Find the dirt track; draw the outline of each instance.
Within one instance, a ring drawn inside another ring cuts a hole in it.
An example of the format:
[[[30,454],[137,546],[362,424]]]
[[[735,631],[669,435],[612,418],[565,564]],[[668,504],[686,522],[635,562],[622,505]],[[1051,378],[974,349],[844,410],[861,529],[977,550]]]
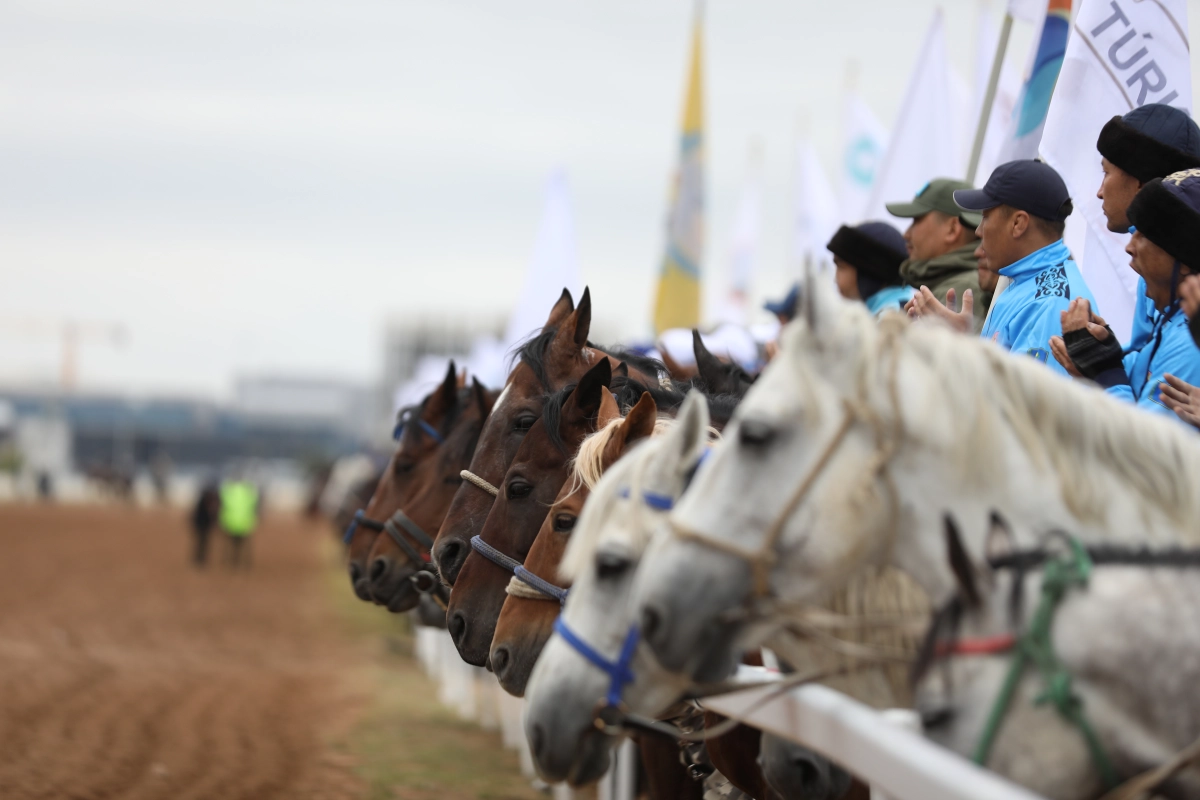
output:
[[[214,563],[203,573],[185,563],[189,539],[182,512],[103,507],[0,506],[0,798],[336,798],[360,796],[363,786],[329,744],[353,719],[346,690],[355,652],[330,611],[315,538],[325,534],[292,518],[269,517],[256,537],[253,570],[234,575]]]

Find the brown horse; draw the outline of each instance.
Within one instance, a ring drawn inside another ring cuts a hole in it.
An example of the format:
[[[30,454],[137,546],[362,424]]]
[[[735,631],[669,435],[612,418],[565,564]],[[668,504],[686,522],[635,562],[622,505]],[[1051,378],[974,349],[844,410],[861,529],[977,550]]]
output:
[[[474,478],[460,488],[438,533],[434,549],[434,559],[443,580],[453,586],[471,549],[469,540],[480,532],[493,502],[495,486],[500,483],[523,438],[541,414],[544,396],[578,379],[600,359],[607,359],[615,372],[621,360],[590,344],[587,339],[591,320],[590,292],[585,289],[578,306],[574,306],[569,292],[565,290],[551,311],[543,331],[517,350],[518,360],[482,431],[469,471]],[[649,383],[657,383],[658,375],[633,368],[629,374]],[[453,635],[458,624],[451,618],[448,624]]]
[[[432,534],[444,520],[452,499],[462,482],[461,472],[470,462],[481,430],[498,394],[473,379],[471,386],[457,391],[443,426],[443,441],[433,457],[421,465],[419,479],[408,483],[408,491],[401,493],[385,491],[382,497],[378,491],[367,512],[392,515],[384,535],[377,536],[369,554],[369,590],[374,600],[394,612],[405,611],[415,606],[420,599],[418,589],[431,590],[438,585],[433,580],[429,549],[432,542]],[[427,586],[418,587],[413,581],[417,571],[428,570]],[[395,461],[395,471],[402,473],[409,468],[403,462]]]
[[[410,497],[415,487],[423,483],[446,428],[456,410],[460,382],[455,365],[451,360],[444,380],[439,388],[424,398],[417,406],[400,410],[395,435],[398,447],[376,485],[373,495],[363,510],[355,514],[347,529],[348,567],[351,582],[357,597],[370,603],[373,599],[369,589],[369,554],[381,531],[377,525],[359,523],[364,517],[370,520],[385,520]]]
[[[544,519],[524,562],[525,570],[546,581],[560,586],[557,573],[570,534],[594,483],[631,445],[653,433],[657,420],[657,407],[651,394],[646,392],[624,418],[605,419],[602,412],[598,422],[599,432],[586,440],[576,456],[571,478],[565,481]],[[553,623],[560,610],[560,603],[552,596],[522,587],[515,576],[508,589],[492,640],[490,660],[494,674],[508,693],[521,697],[536,659],[552,632]]]
[[[566,387],[546,397],[542,414],[521,443],[499,487],[500,491],[454,585],[447,611],[448,627],[463,660],[476,665],[486,664],[497,619],[505,598],[505,589],[516,565],[523,561],[551,505],[567,477],[570,460],[585,437],[596,430],[599,418],[610,419],[619,416],[618,404],[608,388],[613,377],[608,359],[601,359],[572,387]]]

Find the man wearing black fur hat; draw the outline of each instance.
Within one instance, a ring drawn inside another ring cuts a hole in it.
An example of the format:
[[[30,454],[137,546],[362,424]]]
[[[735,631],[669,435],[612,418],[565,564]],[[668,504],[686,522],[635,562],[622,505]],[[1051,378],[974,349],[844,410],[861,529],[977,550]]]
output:
[[[842,225],[826,246],[833,255],[836,268],[836,281],[839,291],[846,299],[863,301],[871,312],[878,317],[889,311],[900,312],[915,292],[904,284],[900,274],[900,267],[907,257],[905,240],[898,230],[885,222],[871,221],[853,227]]]
[[[1131,257],[1131,266],[1143,279],[1148,300],[1153,303],[1156,314],[1153,328],[1142,346],[1123,351],[1109,328],[1077,299],[1063,316],[1063,336],[1051,343],[1056,358],[1070,373],[1094,380],[1110,393],[1149,410],[1171,414],[1161,391],[1167,373],[1188,384],[1200,383],[1200,357],[1191,336],[1179,291],[1182,280],[1197,271],[1191,265],[1200,265],[1200,168],[1193,168],[1147,182],[1127,207],[1132,236],[1125,250]]]
[[[1145,104],[1120,117],[1113,117],[1100,132],[1097,143],[1104,175],[1097,194],[1110,231],[1123,234],[1128,232],[1130,225],[1127,210],[1135,195],[1148,182],[1180,171],[1200,167],[1200,129],[1185,111],[1163,104]],[[1139,279],[1129,349],[1141,349],[1154,327],[1156,313],[1153,302],[1147,300],[1145,282]]]

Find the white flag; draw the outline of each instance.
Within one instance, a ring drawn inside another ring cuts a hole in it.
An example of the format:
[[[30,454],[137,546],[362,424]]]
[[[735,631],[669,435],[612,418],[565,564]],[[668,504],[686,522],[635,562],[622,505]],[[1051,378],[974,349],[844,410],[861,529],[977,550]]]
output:
[[[752,154],[733,230],[729,258],[723,279],[724,285],[718,291],[705,293],[710,299],[711,307],[708,314],[710,321],[718,323],[728,322],[743,326],[746,321],[748,298],[756,267],[760,239],[762,187],[760,157],[756,150]]]
[[[955,135],[962,127],[955,122],[956,105],[947,54],[942,11],[938,9],[935,13],[926,37],[919,51],[919,57],[900,107],[900,114],[878,174],[865,213],[866,220],[892,220],[885,207],[886,203],[911,200],[931,179],[942,177],[961,178],[965,168],[959,157],[963,151]]]
[[[1013,17],[1028,22],[1037,22],[1045,11],[1045,4],[1044,0],[1008,0],[1007,7],[1007,13]]]
[[[544,205],[533,254],[518,301],[506,328],[504,344],[505,351],[542,328],[551,309],[560,296],[563,288],[569,289],[577,303],[582,289],[572,210],[566,172],[556,168],[547,179]]]
[[[1056,89],[1052,99],[1041,144],[1041,154],[1064,178],[1076,208],[1068,223],[1066,239],[1099,306],[1099,312],[1123,341],[1130,334],[1137,280],[1124,249],[1128,236],[1109,232],[1096,193],[1102,180],[1101,159],[1095,145],[1101,129],[1114,115],[1122,115],[1146,103],[1164,103],[1187,109],[1192,99],[1186,0],[1084,0],[1077,14]]]
[[[857,94],[847,94],[845,103],[843,125],[844,142],[840,167],[840,183],[842,206],[841,220],[851,225],[863,221],[880,164],[888,145],[888,132],[872,111]]]
[[[831,263],[831,255],[825,247],[842,222],[835,195],[811,141],[805,138],[797,143],[796,171],[794,183],[792,261],[797,279],[802,274],[804,265],[821,268]]]

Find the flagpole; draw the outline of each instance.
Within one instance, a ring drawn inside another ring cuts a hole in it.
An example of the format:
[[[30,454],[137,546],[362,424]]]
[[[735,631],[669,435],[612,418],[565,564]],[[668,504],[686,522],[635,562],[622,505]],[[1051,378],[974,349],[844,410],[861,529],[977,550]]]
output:
[[[986,91],[974,140],[966,178],[967,182],[974,184],[981,157],[992,108],[997,92],[1005,54],[1007,49],[1013,23],[1012,13],[1006,13],[1004,19]]]

